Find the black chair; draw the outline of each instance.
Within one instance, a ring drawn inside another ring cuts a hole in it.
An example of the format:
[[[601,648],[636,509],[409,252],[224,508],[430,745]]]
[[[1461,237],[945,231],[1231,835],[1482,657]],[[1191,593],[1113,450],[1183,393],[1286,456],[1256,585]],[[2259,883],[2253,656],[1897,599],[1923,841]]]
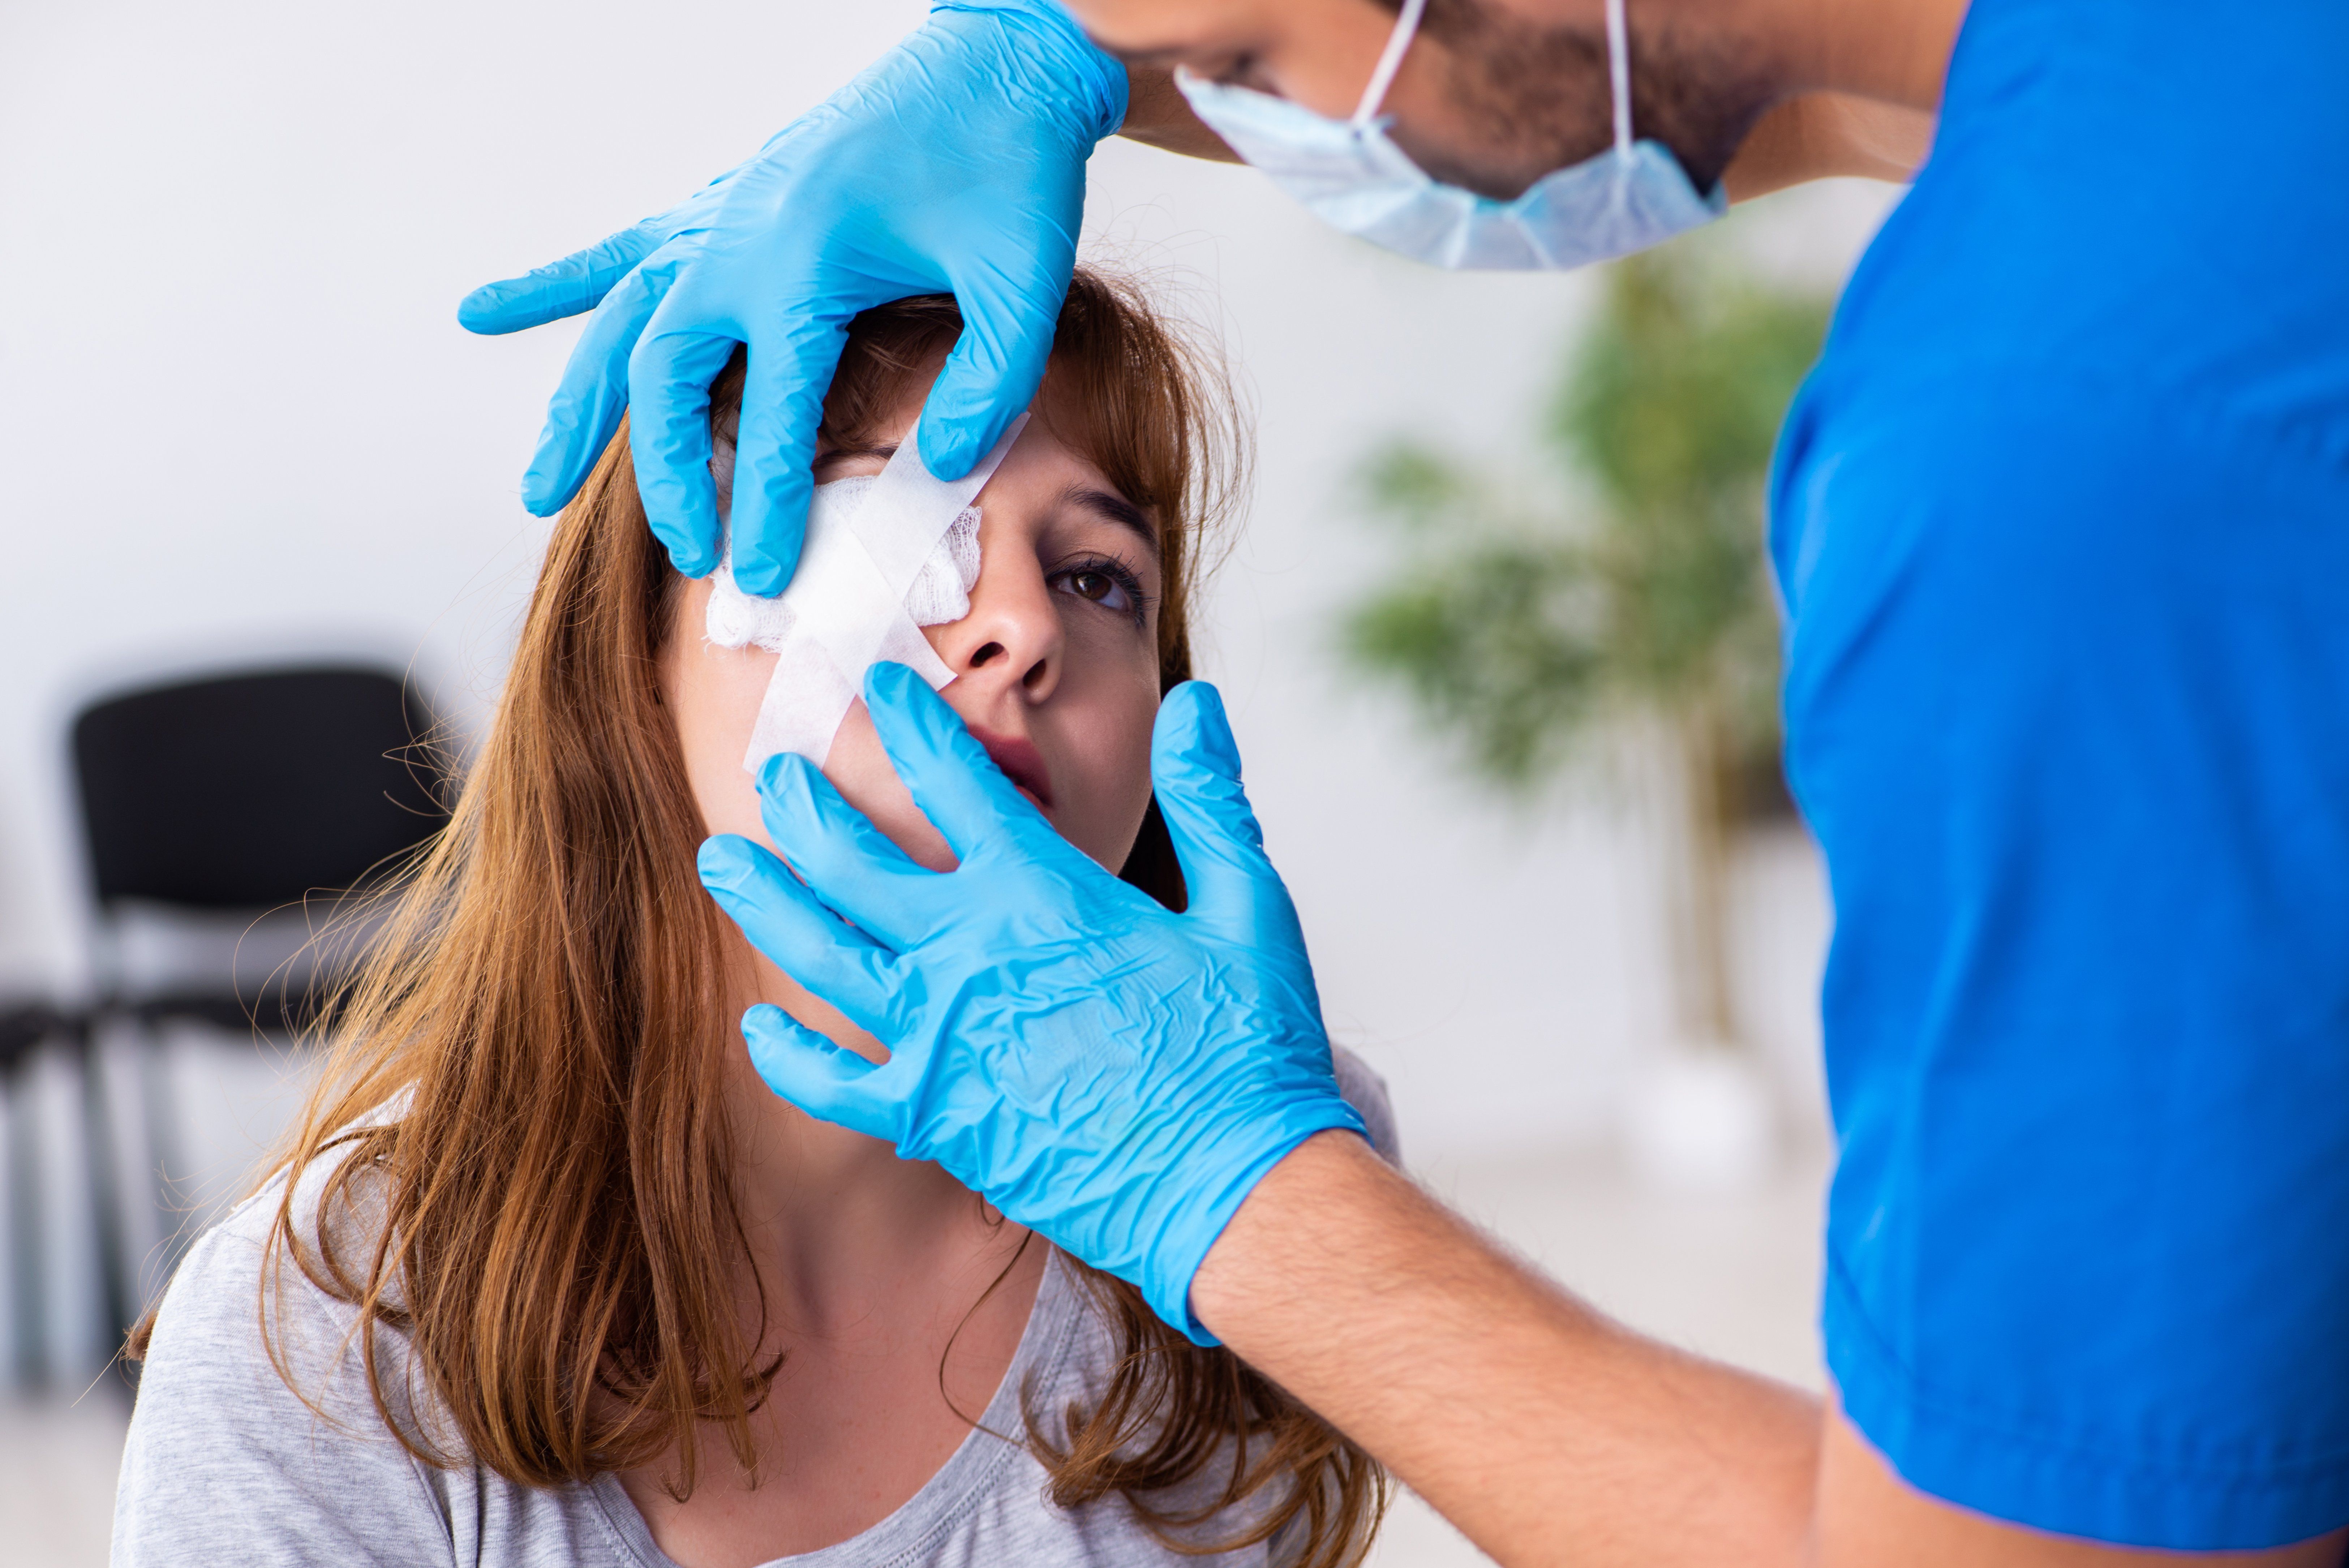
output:
[[[47,1370],[43,1353],[44,1314],[40,1276],[42,1250],[39,1162],[34,1142],[33,1116],[22,1098],[32,1060],[41,1048],[57,1044],[78,1045],[80,1021],[46,1002],[17,998],[0,1007],[0,1101],[9,1111],[8,1161],[4,1178],[7,1195],[6,1225],[10,1244],[6,1261],[10,1296],[8,1315],[14,1331],[8,1349],[11,1378],[19,1388],[45,1385]]]
[[[155,1174],[176,1109],[160,1102],[151,1057],[160,1025],[188,1019],[241,1033],[285,1036],[302,1028],[334,976],[314,972],[299,985],[285,972],[240,976],[233,961],[215,973],[147,985],[125,964],[124,923],[135,913],[253,917],[357,890],[440,830],[449,820],[438,772],[425,750],[436,734],[431,713],[398,673],[375,667],[325,665],[248,672],[126,691],[88,706],[72,723],[70,745],[84,830],[94,919],[90,1016],[80,1028],[91,1177],[109,1235],[100,1237],[106,1303],[118,1340],[135,1311],[126,1229],[94,1025],[128,1017],[146,1041],[138,1067],[148,1109],[145,1165]],[[166,1226],[167,1251],[185,1243]]]

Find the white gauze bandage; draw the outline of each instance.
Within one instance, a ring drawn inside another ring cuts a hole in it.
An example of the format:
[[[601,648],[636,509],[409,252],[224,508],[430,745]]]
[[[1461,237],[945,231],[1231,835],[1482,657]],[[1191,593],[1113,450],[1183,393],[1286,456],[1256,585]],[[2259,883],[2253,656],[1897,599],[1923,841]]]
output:
[[[705,623],[709,643],[730,649],[755,645],[779,654],[746,750],[743,767],[755,774],[771,756],[790,750],[821,766],[873,663],[905,663],[938,689],[955,678],[919,629],[963,618],[979,567],[976,498],[1025,426],[1024,413],[968,476],[950,484],[930,476],[909,436],[879,475],[837,480],[813,489],[802,557],[791,584],[774,600],[749,596],[734,582],[730,536],[713,581]],[[719,483],[721,514],[730,513],[732,452],[722,448],[712,468]]]

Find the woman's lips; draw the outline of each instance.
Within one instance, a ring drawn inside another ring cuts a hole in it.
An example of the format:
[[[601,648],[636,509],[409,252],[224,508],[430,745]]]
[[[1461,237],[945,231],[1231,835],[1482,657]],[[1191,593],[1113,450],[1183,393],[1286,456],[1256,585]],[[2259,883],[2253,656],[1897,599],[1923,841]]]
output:
[[[1000,770],[1040,809],[1049,810],[1053,802],[1049,770],[1038,748],[1023,738],[998,736],[974,727],[970,732],[978,738]]]

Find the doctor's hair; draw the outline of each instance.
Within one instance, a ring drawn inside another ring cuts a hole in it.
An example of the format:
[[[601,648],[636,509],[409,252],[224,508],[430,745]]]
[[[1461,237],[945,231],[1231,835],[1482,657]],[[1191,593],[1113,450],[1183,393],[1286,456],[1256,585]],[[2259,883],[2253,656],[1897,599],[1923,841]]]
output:
[[[388,894],[382,934],[356,979],[332,1004],[324,1074],[261,1184],[275,1212],[257,1310],[271,1358],[289,1387],[326,1418],[323,1402],[298,1384],[277,1309],[290,1262],[311,1284],[357,1309],[348,1342],[384,1426],[423,1464],[479,1464],[524,1486],[554,1487],[658,1461],[679,1501],[696,1490],[712,1436],[755,1482],[760,1459],[750,1418],[776,1391],[782,1360],[758,1361],[772,1304],[751,1264],[722,1090],[744,1050],[730,999],[748,955],[696,876],[704,826],[659,684],[659,658],[678,623],[684,583],[647,527],[624,425],[554,531],[499,707],[448,826]],[[1081,1269],[1118,1353],[1104,1388],[1088,1407],[1025,1410],[1028,1445],[1063,1508],[1119,1497],[1169,1546],[1190,1554],[1272,1541],[1284,1562],[1327,1568],[1360,1560],[1385,1507],[1386,1478],[1370,1456],[1226,1349],[1199,1347],[1155,1317],[1133,1285]],[[1126,284],[1081,270],[1061,309],[1039,416],[1155,522],[1164,563],[1159,650],[1163,690],[1191,675],[1189,622],[1205,533],[1240,492],[1245,432],[1215,366]],[[963,329],[951,298],[882,305],[853,322],[826,401],[818,451],[871,435]],[[1171,907],[1183,907],[1181,876],[1154,804],[1122,874]],[[711,388],[713,440],[731,442],[743,384],[739,362]],[[144,1357],[152,1313],[129,1347]]]

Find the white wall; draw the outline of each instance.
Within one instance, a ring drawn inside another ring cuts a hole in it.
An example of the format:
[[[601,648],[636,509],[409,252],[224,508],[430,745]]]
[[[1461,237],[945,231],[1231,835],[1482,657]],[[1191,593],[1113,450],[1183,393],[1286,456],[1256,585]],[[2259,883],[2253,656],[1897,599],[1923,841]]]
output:
[[[456,328],[454,304],[471,284],[542,262],[678,197],[818,99],[919,17],[919,3],[616,5],[607,0],[92,1],[0,10],[0,983],[69,984],[77,972],[76,872],[57,751],[69,706],[109,677],[286,650],[359,646],[410,658],[448,705],[475,719],[493,695],[545,530],[517,504],[516,481],[574,327],[481,340]],[[1391,702],[1353,694],[1327,656],[1333,608],[1374,563],[1371,535],[1347,517],[1346,475],[1375,438],[1409,430],[1508,464],[1526,444],[1564,339],[1592,297],[1588,276],[1454,277],[1413,267],[1322,232],[1254,176],[1112,142],[1096,158],[1089,225],[1104,254],[1165,273],[1221,322],[1262,414],[1259,500],[1210,603],[1206,668],[1227,690],[1271,842],[1303,904],[1333,1025],[1392,1076],[1413,1146],[1424,1151],[1559,1141],[1594,1130],[1622,1065],[1663,1026],[1641,840],[1596,807],[1512,814],[1452,780]],[[1800,1056],[1823,910],[1800,854],[1757,916],[1775,1031]],[[1835,273],[1882,208],[1879,192],[1829,191],[1747,222],[1785,265]]]

